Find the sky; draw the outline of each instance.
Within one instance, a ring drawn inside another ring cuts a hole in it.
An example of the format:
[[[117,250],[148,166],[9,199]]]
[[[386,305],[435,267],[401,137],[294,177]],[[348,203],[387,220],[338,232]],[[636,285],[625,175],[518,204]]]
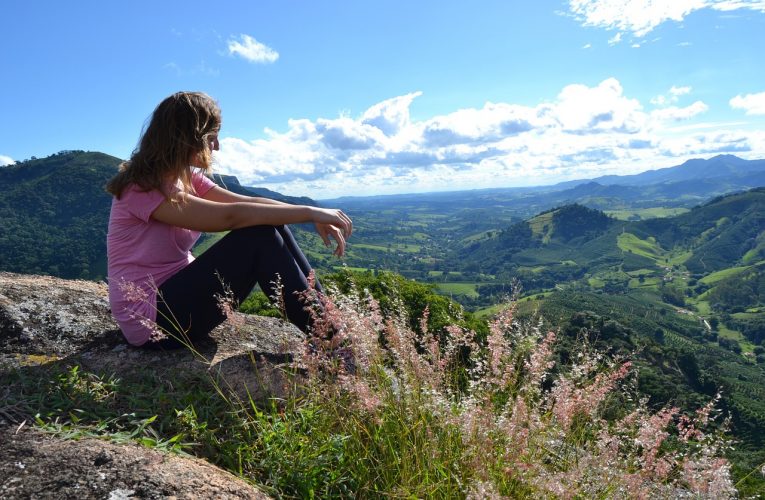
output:
[[[0,59],[0,166],[66,150],[100,151],[123,159],[129,158],[152,111],[163,98],[178,90],[200,90],[213,96],[222,108],[221,150],[214,155],[216,172],[238,176],[240,183],[323,200],[335,197],[539,185],[609,174],[631,174],[725,153],[751,159],[765,157],[765,0],[723,0],[365,1],[211,1],[11,0],[4,2]]]

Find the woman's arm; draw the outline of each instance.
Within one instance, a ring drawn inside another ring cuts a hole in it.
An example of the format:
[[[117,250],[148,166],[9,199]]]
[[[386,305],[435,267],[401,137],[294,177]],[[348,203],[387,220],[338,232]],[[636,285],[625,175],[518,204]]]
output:
[[[184,200],[173,202],[164,200],[152,214],[153,219],[167,224],[203,232],[217,232],[258,225],[276,225],[312,222],[316,224],[317,230],[326,244],[329,243],[328,235],[334,237],[338,244],[334,253],[340,256],[344,254],[345,240],[352,232],[352,221],[341,210],[299,205],[293,205],[276,202],[271,204],[256,202],[254,198],[229,193],[231,196],[220,194],[215,198],[232,200],[227,202],[220,202],[194,196],[186,196]]]
[[[289,204],[275,200],[259,197],[253,197],[237,194],[215,185],[202,197],[205,199],[222,203],[234,203],[238,202],[253,203],[264,205],[293,206]],[[331,223],[325,223],[314,221],[316,230],[324,242],[325,246],[330,247],[331,243],[330,237],[337,241],[338,245],[334,253],[340,256],[344,253],[345,241],[352,234],[352,223],[349,218],[347,219],[351,222],[349,231],[344,231],[338,226]]]
[[[221,203],[226,203],[243,202],[264,204],[273,205],[288,205],[287,203],[262,197],[254,197],[237,194],[216,185],[207,191],[203,197],[205,199]]]

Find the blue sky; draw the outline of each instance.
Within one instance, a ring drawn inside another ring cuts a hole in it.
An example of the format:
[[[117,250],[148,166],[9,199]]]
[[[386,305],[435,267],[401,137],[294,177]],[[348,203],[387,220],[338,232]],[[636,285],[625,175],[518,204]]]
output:
[[[223,110],[221,151],[216,154],[217,171],[237,175],[243,183],[314,198],[539,184],[673,166],[689,159],[731,152],[745,158],[765,158],[765,0],[586,0],[523,2],[493,1],[330,1],[316,2],[74,1],[13,0],[4,5],[0,61],[4,90],[0,96],[0,165],[70,149],[96,150],[127,159],[136,143],[142,126],[160,99],[177,90],[203,90],[217,99]]]

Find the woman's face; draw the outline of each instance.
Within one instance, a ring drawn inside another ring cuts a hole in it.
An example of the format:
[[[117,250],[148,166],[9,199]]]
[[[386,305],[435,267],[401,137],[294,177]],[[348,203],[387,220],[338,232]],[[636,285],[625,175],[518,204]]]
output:
[[[191,166],[199,168],[205,168],[204,163],[205,163],[204,158],[203,152],[198,152],[191,158],[190,162]],[[219,151],[220,147],[217,133],[209,136],[207,144],[210,152],[215,151]]]
[[[209,138],[208,143],[211,152],[212,151],[219,151],[220,147],[218,138],[218,134],[216,133]]]

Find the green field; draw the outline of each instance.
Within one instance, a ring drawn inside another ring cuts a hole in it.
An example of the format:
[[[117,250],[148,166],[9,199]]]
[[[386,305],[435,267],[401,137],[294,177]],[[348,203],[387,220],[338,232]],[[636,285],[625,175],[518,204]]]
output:
[[[536,237],[541,239],[543,244],[549,243],[553,230],[553,224],[552,220],[553,216],[553,212],[547,212],[542,214],[541,214],[528,221],[533,235]]]
[[[620,234],[617,239],[617,245],[622,251],[629,252],[657,261],[664,258],[664,252],[652,236],[644,240],[643,240],[633,234],[624,232]]]
[[[461,295],[469,297],[478,297],[479,295],[476,289],[477,285],[482,283],[446,282],[447,283],[437,283],[436,286],[440,293],[457,296]]]
[[[708,285],[712,285],[727,278],[737,275],[746,270],[752,266],[741,266],[739,267],[734,267],[725,269],[715,272],[711,273],[698,281]]]
[[[652,208],[629,209],[617,210],[605,210],[604,213],[619,220],[643,220],[647,219],[672,217],[678,215],[689,212],[689,209],[685,208],[652,207]]]
[[[438,277],[442,277],[445,275],[449,277],[457,277],[462,276],[463,272],[451,271],[447,272],[441,271],[428,271],[428,276],[433,278]]]
[[[417,253],[421,251],[421,245],[402,243],[392,243],[387,245],[364,243],[359,243],[357,244],[353,244],[353,248],[360,249],[366,249],[384,252],[396,252]]]

